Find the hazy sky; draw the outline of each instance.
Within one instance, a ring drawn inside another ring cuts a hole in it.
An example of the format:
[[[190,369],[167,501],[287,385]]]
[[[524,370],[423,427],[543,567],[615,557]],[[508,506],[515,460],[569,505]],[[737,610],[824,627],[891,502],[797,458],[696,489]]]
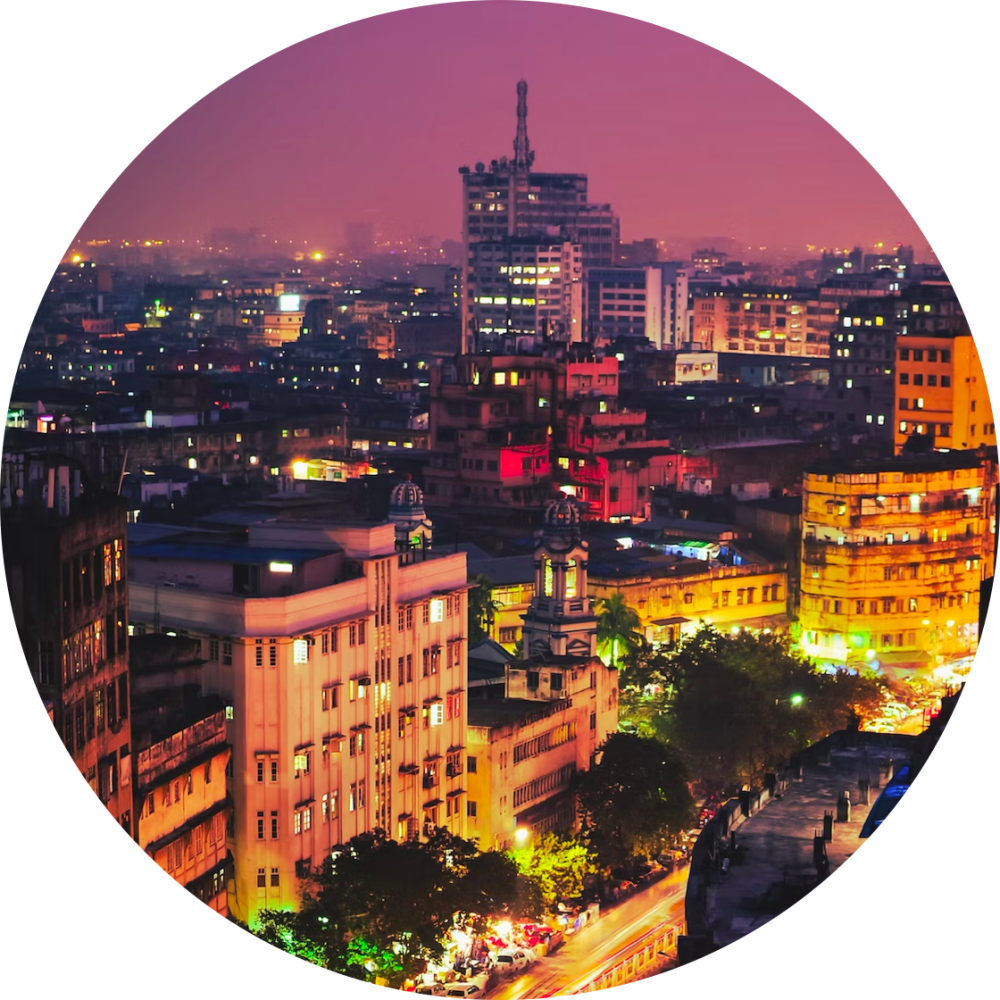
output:
[[[461,191],[458,167],[511,154],[515,131],[516,81],[528,80],[528,129],[537,171],[587,172],[591,201],[610,202],[621,219],[623,240],[705,235],[731,236],[769,249],[901,242],[926,245],[917,225],[878,175],[844,139],[799,101],[761,75],[710,47],[659,27],[605,12],[512,0],[493,0],[413,9],[366,20],[319,35],[255,65],[211,93],[162,132],[111,187],[81,229],[81,238],[167,239],[204,237],[213,226],[256,227],[271,235],[331,251],[343,242],[345,222],[368,219],[389,239],[424,233],[459,238]],[[829,71],[809,62],[806,36],[799,51],[789,53],[808,73]]]

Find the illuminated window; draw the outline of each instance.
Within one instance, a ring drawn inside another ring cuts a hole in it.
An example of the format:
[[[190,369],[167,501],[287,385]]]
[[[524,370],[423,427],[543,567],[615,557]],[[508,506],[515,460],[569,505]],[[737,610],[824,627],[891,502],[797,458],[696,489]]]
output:
[[[566,598],[572,598],[577,596],[577,565],[575,560],[569,560],[567,564],[565,578],[566,576],[566,587],[565,594]]]
[[[506,384],[506,372],[494,372],[493,379],[493,384],[497,386],[501,386]]]
[[[303,638],[294,640],[293,647],[293,662],[297,664],[309,662],[309,644],[308,640]]]
[[[553,571],[551,562],[548,558],[543,560],[544,570],[544,596],[549,597],[553,596]]]
[[[435,599],[430,602],[430,622],[439,622],[443,621],[444,615],[444,601],[440,599]]]
[[[444,720],[444,704],[440,702],[430,705],[430,726],[439,726],[443,724]]]

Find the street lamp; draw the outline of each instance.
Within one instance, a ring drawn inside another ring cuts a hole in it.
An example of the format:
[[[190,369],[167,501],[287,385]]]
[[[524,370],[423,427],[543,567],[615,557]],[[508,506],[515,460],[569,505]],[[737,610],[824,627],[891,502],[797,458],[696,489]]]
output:
[[[524,827],[520,827],[515,832],[514,838],[515,840],[515,844],[519,847],[525,846],[530,836],[530,830]]]

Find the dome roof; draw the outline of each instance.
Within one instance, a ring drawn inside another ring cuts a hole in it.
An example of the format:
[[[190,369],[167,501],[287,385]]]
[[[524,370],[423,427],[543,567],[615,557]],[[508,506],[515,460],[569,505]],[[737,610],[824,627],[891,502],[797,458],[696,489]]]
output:
[[[565,496],[547,503],[544,521],[546,533],[575,534],[579,533],[581,520],[580,509],[576,501],[569,497]]]
[[[390,497],[390,515],[423,515],[424,496],[420,488],[407,477],[405,480],[394,487]]]

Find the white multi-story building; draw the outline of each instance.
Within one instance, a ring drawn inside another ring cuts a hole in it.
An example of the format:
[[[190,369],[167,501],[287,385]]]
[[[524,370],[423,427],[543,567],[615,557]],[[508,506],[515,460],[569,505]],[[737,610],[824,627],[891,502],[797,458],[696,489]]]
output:
[[[424,538],[416,548],[410,529],[424,519],[419,489],[405,482],[394,493],[395,524],[342,526],[282,519],[251,526],[246,546],[172,541],[136,546],[129,566],[133,629],[160,628],[202,640],[206,689],[225,698],[233,764],[230,780],[234,820],[229,839],[236,874],[229,889],[229,912],[251,925],[260,909],[294,909],[301,899],[300,877],[321,864],[334,846],[379,827],[396,839],[426,837],[439,825],[465,836],[466,630],[466,554],[435,554]]]
[[[582,267],[580,246],[554,237],[526,237],[493,242],[481,242],[474,245],[472,254],[475,295],[471,303],[476,349],[502,353],[531,352],[539,342],[580,342],[582,334]]]

